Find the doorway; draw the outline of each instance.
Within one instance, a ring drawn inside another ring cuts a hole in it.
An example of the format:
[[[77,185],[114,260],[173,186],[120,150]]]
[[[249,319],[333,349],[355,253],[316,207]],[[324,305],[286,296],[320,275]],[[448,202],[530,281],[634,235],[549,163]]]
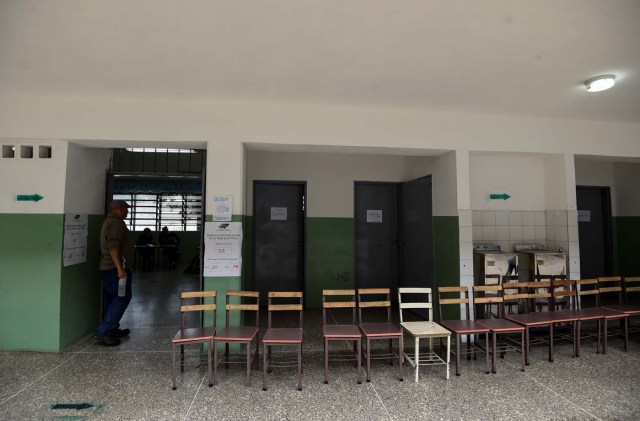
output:
[[[386,182],[354,182],[355,264],[356,288],[391,288],[393,301],[397,300],[395,293],[398,287],[433,287],[432,182],[431,175],[402,183]]]
[[[396,289],[400,284],[401,275],[400,254],[400,203],[401,187],[400,183],[386,182],[354,182],[354,200],[355,250],[355,284],[357,288],[387,288]]]
[[[611,199],[609,187],[589,186],[577,186],[576,190],[577,196],[579,244],[581,278],[586,279],[612,275],[613,269],[612,237],[611,224]]]
[[[253,217],[254,221],[253,238],[253,278],[255,290],[261,293],[262,304],[266,305],[267,291],[300,291],[304,292],[306,280],[305,271],[305,225],[306,211],[305,207],[306,187],[306,182],[269,181],[253,181]]]

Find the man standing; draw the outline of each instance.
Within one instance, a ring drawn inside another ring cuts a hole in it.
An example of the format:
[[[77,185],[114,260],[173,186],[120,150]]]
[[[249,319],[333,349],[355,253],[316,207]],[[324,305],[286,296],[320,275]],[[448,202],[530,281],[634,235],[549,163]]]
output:
[[[113,200],[109,206],[109,212],[101,227],[100,236],[101,259],[100,264],[101,279],[104,292],[104,313],[102,322],[94,329],[94,338],[99,340],[103,345],[115,346],[120,344],[120,338],[129,335],[130,329],[119,329],[120,321],[132,297],[132,290],[131,285],[132,273],[128,266],[133,263],[134,245],[132,237],[124,221],[128,214],[129,204],[122,200]],[[124,297],[118,295],[118,284],[121,279],[125,279],[126,285]]]

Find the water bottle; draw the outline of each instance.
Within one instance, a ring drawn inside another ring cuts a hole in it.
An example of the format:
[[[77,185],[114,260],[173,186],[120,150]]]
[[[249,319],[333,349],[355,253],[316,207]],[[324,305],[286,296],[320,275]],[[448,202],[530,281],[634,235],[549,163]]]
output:
[[[126,293],[126,287],[127,277],[125,276],[124,278],[120,278],[119,280],[118,287],[118,297],[124,297]]]

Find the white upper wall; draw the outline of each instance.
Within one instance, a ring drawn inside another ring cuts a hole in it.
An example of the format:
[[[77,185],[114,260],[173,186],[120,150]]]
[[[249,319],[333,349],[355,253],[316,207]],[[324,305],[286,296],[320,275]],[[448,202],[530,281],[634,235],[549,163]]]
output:
[[[106,171],[109,167],[110,151],[106,149],[87,148],[69,143],[66,171],[66,181],[64,211],[66,213],[91,214],[100,215],[104,214],[105,206]]]
[[[518,210],[541,211],[546,210],[545,165],[545,156],[537,155],[507,154],[471,154],[469,160],[469,170],[471,205],[472,210]],[[511,196],[508,200],[493,200],[489,198],[489,194],[504,194]]]
[[[354,181],[383,181],[394,182],[405,181],[406,167],[405,158],[401,156],[345,154],[260,152],[261,151],[247,151],[247,213],[252,214],[253,180],[296,181],[307,181],[307,216],[312,217],[353,217],[354,209]]]
[[[57,141],[22,141],[0,140],[0,145],[6,148],[15,146],[15,158],[0,158],[0,199],[0,213],[39,214],[61,214],[64,208],[65,198],[65,179],[67,160],[67,142]],[[32,195],[36,193],[45,198],[37,202],[31,201],[16,201],[16,195]],[[51,148],[51,158],[40,158],[39,151],[41,146]],[[21,152],[22,148],[33,148],[33,158],[21,158]]]
[[[108,147],[128,145],[136,141],[153,143],[164,142],[201,145],[207,142],[229,145],[247,142],[301,145],[329,145],[425,149],[553,153],[576,153],[596,155],[640,157],[640,123],[617,123],[486,115],[453,114],[395,109],[376,109],[290,105],[162,101],[138,101],[0,96],[0,138],[59,139],[77,140],[94,147]]]
[[[613,215],[616,216],[640,216],[640,164],[634,163],[615,163],[613,169],[616,191],[616,210]]]
[[[640,216],[640,163],[634,163],[616,162],[588,159],[579,157],[575,159],[576,179],[576,185],[589,186],[606,186],[610,187],[611,194],[612,212],[613,216]]]

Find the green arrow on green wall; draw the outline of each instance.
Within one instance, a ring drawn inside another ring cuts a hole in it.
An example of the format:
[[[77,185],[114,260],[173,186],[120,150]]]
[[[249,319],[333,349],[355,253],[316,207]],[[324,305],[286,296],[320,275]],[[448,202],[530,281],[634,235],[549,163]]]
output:
[[[490,194],[489,197],[491,199],[498,200],[503,199],[501,200],[506,200],[512,197],[505,193],[501,193],[503,194]]]
[[[16,201],[32,201],[36,202],[44,198],[38,194],[34,194],[32,195],[17,195],[16,199],[18,200]]]

